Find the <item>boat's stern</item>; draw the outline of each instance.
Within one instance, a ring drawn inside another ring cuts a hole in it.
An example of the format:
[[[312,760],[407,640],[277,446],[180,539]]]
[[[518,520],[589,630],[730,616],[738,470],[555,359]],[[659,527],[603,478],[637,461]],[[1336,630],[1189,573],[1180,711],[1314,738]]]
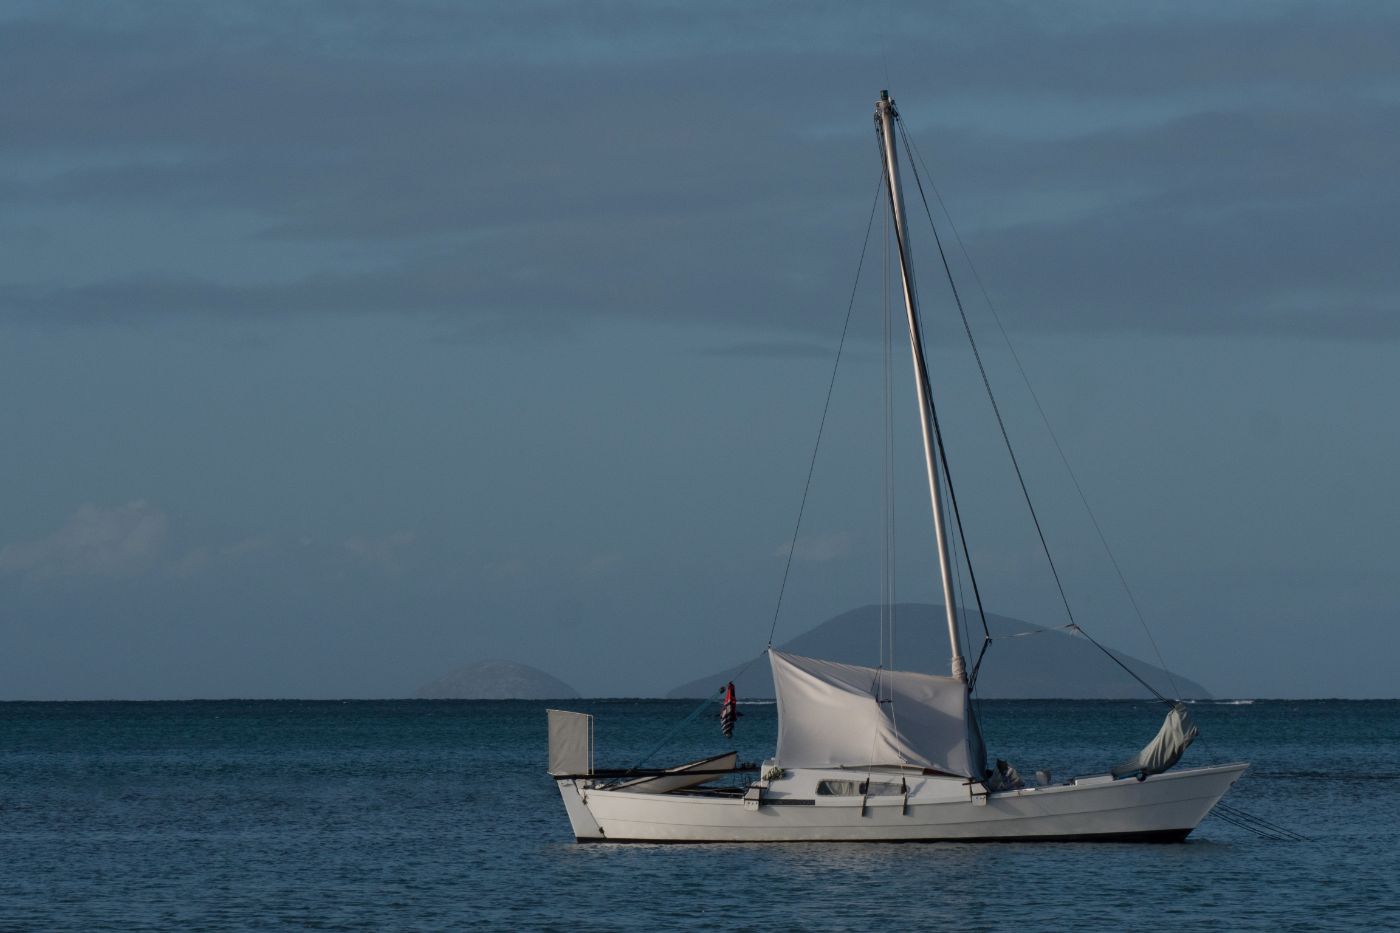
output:
[[[586,801],[586,788],[582,786],[584,782],[578,779],[557,779],[556,782],[562,797],[575,839],[579,842],[599,841],[605,839],[605,834],[589,810]]]
[[[587,786],[593,771],[593,722],[590,714],[548,708],[549,752],[549,773],[554,777],[564,802],[575,838],[580,842],[604,839],[603,831],[590,812],[587,805]]]

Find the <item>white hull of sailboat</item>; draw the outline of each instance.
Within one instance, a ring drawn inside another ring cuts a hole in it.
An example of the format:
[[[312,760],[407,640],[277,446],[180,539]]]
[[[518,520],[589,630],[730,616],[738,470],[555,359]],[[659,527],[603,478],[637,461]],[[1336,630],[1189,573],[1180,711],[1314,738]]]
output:
[[[873,842],[1118,840],[1181,841],[1192,831],[1247,767],[1244,763],[1156,774],[1144,780],[1091,778],[1068,784],[975,795],[961,779],[928,779],[905,795],[870,797],[766,797],[758,801],[688,793],[651,795],[588,788],[582,780],[558,780],[577,841],[676,843],[847,841]]]

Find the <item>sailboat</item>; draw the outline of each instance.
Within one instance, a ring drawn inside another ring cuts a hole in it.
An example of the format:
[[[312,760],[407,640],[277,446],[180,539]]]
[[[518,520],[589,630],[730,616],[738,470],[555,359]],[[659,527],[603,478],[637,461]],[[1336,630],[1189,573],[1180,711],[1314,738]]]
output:
[[[577,841],[666,843],[902,841],[1182,841],[1190,834],[1248,767],[1244,762],[1171,771],[1197,732],[1184,705],[1173,704],[1157,736],[1138,753],[1104,773],[1028,784],[1002,762],[988,769],[955,614],[954,582],[940,481],[938,440],[914,283],[895,134],[898,114],[888,92],[882,92],[874,113],[902,280],[951,658],[948,676],[866,667],[794,655],[769,647],[779,722],[776,754],[760,766],[740,765],[734,757],[717,756],[664,769],[595,769],[591,714],[549,709],[549,765]],[[746,772],[758,775],[744,786],[718,786],[714,778]]]

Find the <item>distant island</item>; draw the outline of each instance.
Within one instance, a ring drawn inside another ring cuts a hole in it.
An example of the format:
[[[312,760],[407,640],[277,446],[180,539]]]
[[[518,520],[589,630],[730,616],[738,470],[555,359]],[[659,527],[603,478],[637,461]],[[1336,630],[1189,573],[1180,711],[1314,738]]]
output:
[[[507,660],[496,659],[476,662],[457,669],[419,688],[416,695],[422,699],[573,699],[579,696],[576,690],[557,678],[534,667]]]
[[[1024,621],[988,613],[987,620],[993,639],[977,681],[978,693],[985,698],[1129,699],[1148,696],[1146,690],[1084,638]],[[870,605],[840,615],[779,646],[785,652],[874,667],[878,659],[880,606]],[[942,606],[926,604],[897,604],[894,609],[896,619],[894,665],[898,669],[946,674],[949,654]],[[736,680],[743,663],[679,686],[667,693],[672,698],[705,697],[732,679],[741,698],[772,698],[774,694],[768,663],[759,658]],[[1163,694],[1200,699],[1212,697],[1199,683],[1115,650],[1116,657]],[[971,647],[967,661],[970,669],[982,640],[980,624],[975,617],[968,619]]]

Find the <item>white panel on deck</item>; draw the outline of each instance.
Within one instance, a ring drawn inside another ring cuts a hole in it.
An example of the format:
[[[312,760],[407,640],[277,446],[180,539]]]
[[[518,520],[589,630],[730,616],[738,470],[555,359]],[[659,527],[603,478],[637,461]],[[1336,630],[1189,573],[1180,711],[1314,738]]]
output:
[[[548,709],[549,751],[549,773],[555,775],[592,773],[592,715],[555,709]]]

